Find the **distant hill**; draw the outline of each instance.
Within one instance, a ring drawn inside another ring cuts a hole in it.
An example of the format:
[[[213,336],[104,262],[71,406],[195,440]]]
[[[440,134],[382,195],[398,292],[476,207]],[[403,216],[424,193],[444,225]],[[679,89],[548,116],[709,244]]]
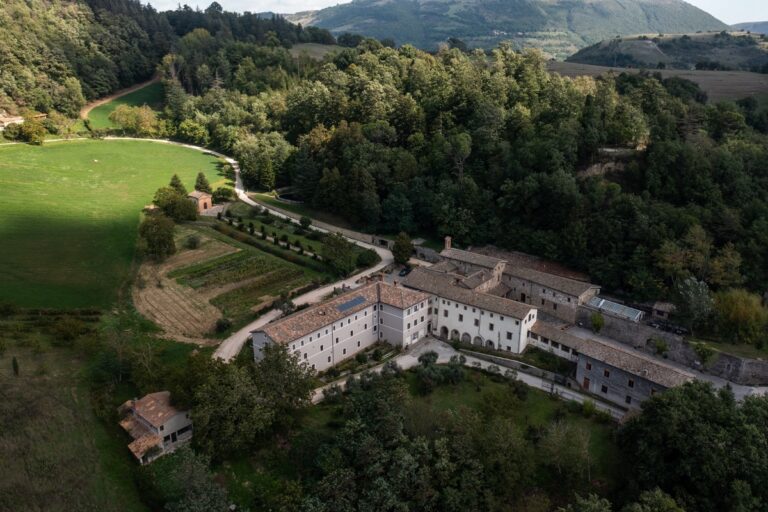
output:
[[[765,37],[741,32],[733,33],[718,32],[684,35],[638,36],[610,39],[583,49],[568,58],[568,62],[605,66],[714,70],[735,70],[768,72],[768,42]]]
[[[768,34],[768,20],[763,22],[754,22],[740,23],[732,26],[733,29],[740,30],[749,31],[753,33],[764,34]]]
[[[393,38],[397,44],[410,43],[425,49],[434,49],[451,37],[459,38],[471,47],[492,47],[505,40],[511,40],[517,45],[538,47],[557,57],[565,57],[586,46],[617,35],[648,33],[682,33],[703,30],[725,30],[727,26],[707,13],[680,0],[419,0],[356,0],[351,3],[336,6],[317,11],[286,15],[290,21],[330,29],[333,33],[354,32],[377,38]]]

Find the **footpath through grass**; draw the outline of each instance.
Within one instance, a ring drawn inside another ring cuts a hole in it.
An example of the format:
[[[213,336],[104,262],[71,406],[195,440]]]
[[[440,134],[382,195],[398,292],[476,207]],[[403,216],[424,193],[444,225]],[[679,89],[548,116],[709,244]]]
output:
[[[90,111],[88,118],[93,129],[106,129],[113,128],[116,126],[109,120],[109,116],[119,105],[138,106],[146,105],[154,109],[159,109],[163,103],[163,90],[161,82],[155,82],[137,90],[99,106]]]
[[[24,307],[53,307],[57,308],[108,307],[114,303],[120,289],[129,279],[134,255],[141,208],[151,202],[156,189],[167,184],[172,174],[177,173],[188,189],[192,189],[197,172],[203,171],[212,184],[222,181],[217,169],[218,159],[195,150],[166,144],[138,141],[105,141],[80,140],[48,144],[41,146],[16,145],[0,147],[0,181],[3,185],[3,206],[0,210],[0,265],[4,269],[0,276],[0,301],[9,301]]]

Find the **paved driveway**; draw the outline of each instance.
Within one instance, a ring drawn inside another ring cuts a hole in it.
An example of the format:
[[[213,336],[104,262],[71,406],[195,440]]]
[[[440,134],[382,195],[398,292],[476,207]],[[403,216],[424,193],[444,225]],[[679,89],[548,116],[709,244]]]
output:
[[[298,305],[313,304],[319,302],[336,288],[342,287],[355,288],[361,285],[357,281],[364,277],[377,273],[394,262],[393,254],[388,249],[370,244],[351,238],[346,239],[362,247],[375,250],[381,259],[380,263],[371,268],[367,269],[348,278],[308,292],[293,299],[294,304]],[[222,342],[215,352],[214,357],[230,362],[241,350],[250,337],[250,333],[261,328],[271,321],[279,318],[280,314],[279,310],[271,310],[259,318],[245,326]],[[257,203],[248,197],[243,187],[238,163],[233,159],[225,157],[228,163],[233,166],[236,175],[235,192],[240,200],[252,206],[262,206],[268,210],[274,215],[281,218],[296,220],[296,218],[261,204]],[[314,226],[316,230],[328,233],[327,229]]]

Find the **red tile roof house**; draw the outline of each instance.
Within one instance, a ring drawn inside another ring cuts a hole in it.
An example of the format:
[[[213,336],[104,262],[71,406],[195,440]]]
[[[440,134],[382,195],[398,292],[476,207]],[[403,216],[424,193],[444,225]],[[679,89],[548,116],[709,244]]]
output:
[[[141,464],[147,464],[165,454],[170,453],[180,446],[190,441],[192,437],[192,422],[188,411],[179,410],[172,406],[170,400],[170,392],[165,391],[148,394],[140,399],[128,400],[117,409],[123,418],[120,422],[121,427],[129,433],[134,440],[127,446]]]

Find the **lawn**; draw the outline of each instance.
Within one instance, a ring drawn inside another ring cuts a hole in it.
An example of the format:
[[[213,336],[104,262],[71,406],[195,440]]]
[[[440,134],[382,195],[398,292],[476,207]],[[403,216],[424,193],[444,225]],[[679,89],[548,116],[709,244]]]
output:
[[[91,408],[88,389],[77,377],[85,365],[69,349],[46,348],[40,353],[12,340],[6,354],[0,358],[0,458],[0,509],[23,511],[45,510],[49,511],[98,510],[106,512],[138,512],[146,510],[133,479],[135,464],[126,446],[127,439],[117,426],[110,428],[98,420]],[[21,375],[13,377],[10,360],[14,356],[18,358]]]
[[[3,207],[0,211],[0,238],[3,242],[0,263],[4,271],[0,276],[0,301],[11,301],[23,307],[77,308],[82,307],[106,308],[113,304],[131,277],[141,208],[151,202],[155,189],[168,183],[171,175],[177,172],[188,189],[192,188],[196,174],[203,170],[211,183],[222,181],[217,170],[218,159],[195,150],[153,142],[80,140],[35,146],[17,145],[0,147],[0,181],[3,186]]]
[[[159,109],[163,103],[163,89],[162,84],[158,82],[154,82],[149,85],[106,103],[95,108],[87,115],[93,129],[107,129],[115,127],[113,123],[109,120],[109,116],[119,105],[138,106],[148,105],[154,109]]]

